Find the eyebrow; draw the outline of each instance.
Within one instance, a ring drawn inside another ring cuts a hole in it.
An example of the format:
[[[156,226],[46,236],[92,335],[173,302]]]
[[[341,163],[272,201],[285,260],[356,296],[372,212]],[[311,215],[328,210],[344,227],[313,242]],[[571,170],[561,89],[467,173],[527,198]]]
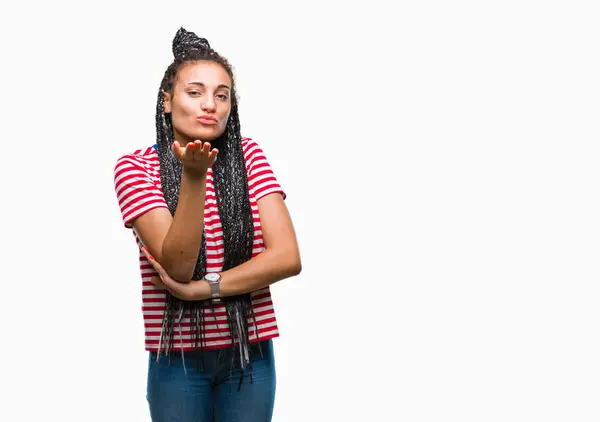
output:
[[[190,85],[198,85],[204,87],[205,87],[205,84],[201,82],[191,82],[187,84]],[[224,88],[230,90],[232,89],[227,85],[223,84],[219,84],[221,85],[218,85],[217,89],[222,88]]]

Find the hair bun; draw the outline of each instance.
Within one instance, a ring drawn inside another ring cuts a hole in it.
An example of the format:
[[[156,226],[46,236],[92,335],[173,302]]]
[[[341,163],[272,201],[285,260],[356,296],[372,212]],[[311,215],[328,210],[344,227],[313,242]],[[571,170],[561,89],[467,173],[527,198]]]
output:
[[[204,51],[211,50],[209,43],[205,38],[198,37],[194,32],[190,32],[181,27],[177,32],[172,43],[172,50],[175,58],[185,57],[186,53],[192,50],[197,50]]]

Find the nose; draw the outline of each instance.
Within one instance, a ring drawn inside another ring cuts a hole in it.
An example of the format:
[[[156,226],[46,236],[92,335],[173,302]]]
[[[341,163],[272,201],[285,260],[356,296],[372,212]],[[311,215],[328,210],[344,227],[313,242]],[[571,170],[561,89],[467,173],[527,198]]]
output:
[[[214,112],[216,109],[216,104],[213,96],[207,95],[203,97],[205,99],[201,104],[201,109],[206,112]]]

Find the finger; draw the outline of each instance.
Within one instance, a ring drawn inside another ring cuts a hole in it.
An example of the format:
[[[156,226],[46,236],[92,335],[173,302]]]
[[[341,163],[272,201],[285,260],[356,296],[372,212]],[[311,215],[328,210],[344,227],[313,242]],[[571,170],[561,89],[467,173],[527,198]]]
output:
[[[198,140],[194,142],[194,157],[196,160],[201,158],[203,156],[204,152],[204,145],[202,141]]]
[[[152,262],[154,259],[149,252],[146,246],[144,245],[145,246],[141,246],[140,250],[142,251],[146,258]]]
[[[180,148],[180,145],[178,141],[174,140],[171,147],[173,151],[174,151]]]
[[[159,275],[163,283],[164,285],[172,279],[170,277],[164,268],[155,260],[150,261],[153,265],[156,271]]]
[[[185,150],[185,158],[192,160],[194,158],[195,148],[195,143],[193,142],[191,142],[187,144]]]
[[[141,249],[142,251],[146,257],[150,262],[161,277],[163,279],[164,279],[166,275],[168,278],[168,276],[166,272],[162,266],[154,259],[145,246],[144,245]]]
[[[211,145],[209,142],[205,142],[203,146],[203,148],[202,152],[205,157],[209,156],[209,154],[211,150]]]
[[[202,141],[198,140],[197,139],[194,143],[194,158],[199,158],[202,151],[203,143]]]
[[[218,151],[216,148],[212,150],[209,155],[209,159],[211,164],[210,164],[211,166],[216,162],[217,158]]]
[[[185,151],[181,146],[178,141],[174,141],[172,145],[172,150],[175,154],[178,159],[180,159],[183,155],[185,152]]]

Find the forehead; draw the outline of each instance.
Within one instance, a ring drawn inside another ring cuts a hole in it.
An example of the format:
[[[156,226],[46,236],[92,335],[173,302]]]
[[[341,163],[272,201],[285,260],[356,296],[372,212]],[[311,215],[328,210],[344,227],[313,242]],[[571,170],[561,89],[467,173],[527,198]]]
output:
[[[179,70],[177,74],[177,84],[184,86],[192,82],[202,83],[207,86],[213,86],[215,87],[223,84],[231,87],[231,80],[225,69],[218,63],[207,61],[199,61],[184,65]]]

